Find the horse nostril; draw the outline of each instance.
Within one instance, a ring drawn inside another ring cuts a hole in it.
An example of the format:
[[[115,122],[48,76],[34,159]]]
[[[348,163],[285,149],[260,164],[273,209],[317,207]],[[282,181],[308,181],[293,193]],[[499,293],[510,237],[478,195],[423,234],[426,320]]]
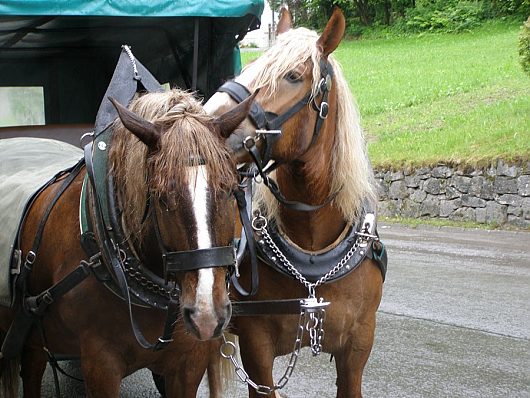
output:
[[[214,331],[213,336],[214,337],[220,337],[224,329],[227,318],[221,317],[218,319],[218,323],[217,326]]]
[[[186,307],[184,307],[183,310],[183,316],[186,321],[191,322],[192,320],[191,318],[194,314],[196,312],[194,308]]]

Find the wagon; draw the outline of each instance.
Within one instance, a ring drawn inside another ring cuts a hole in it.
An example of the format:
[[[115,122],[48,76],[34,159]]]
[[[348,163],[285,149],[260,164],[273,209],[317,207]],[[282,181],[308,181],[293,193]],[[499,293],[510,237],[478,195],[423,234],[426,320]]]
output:
[[[207,100],[223,82],[237,73],[240,67],[238,44],[248,31],[259,28],[264,0],[241,0],[233,1],[211,0],[194,1],[140,0],[94,0],[89,2],[81,0],[5,0],[0,3],[0,138],[19,136],[33,136],[55,138],[78,145],[80,136],[92,128],[98,108],[112,75],[123,44],[129,45],[136,56],[161,83],[195,91]],[[8,91],[23,90],[24,101],[35,103],[25,120],[9,120]]]

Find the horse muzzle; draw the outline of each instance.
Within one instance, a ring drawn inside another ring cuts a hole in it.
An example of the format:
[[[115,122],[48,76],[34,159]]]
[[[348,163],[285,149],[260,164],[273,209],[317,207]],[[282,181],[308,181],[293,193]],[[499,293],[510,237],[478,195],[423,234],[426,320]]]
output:
[[[182,313],[186,329],[202,341],[220,337],[230,320],[232,310],[230,301],[220,309],[209,313],[199,310],[195,307],[189,306],[184,306],[182,309]]]

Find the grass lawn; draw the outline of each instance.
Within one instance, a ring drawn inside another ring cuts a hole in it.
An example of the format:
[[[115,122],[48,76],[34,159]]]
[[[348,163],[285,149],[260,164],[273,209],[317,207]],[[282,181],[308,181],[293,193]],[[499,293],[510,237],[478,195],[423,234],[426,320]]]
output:
[[[370,154],[374,167],[431,165],[437,163],[486,164],[499,158],[518,161],[530,159],[530,77],[524,75],[518,63],[517,42],[519,27],[518,23],[488,23],[470,33],[456,34],[432,34],[414,37],[352,41],[343,41],[335,52],[360,107],[363,126],[368,136]],[[247,52],[242,54],[244,63],[257,57],[259,53]]]

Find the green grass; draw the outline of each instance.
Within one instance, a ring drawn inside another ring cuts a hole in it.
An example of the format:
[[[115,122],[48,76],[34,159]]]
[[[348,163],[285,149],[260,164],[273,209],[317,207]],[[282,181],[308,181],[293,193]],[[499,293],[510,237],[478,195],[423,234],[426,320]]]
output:
[[[387,167],[418,166],[437,163],[484,164],[500,158],[513,161],[530,159],[530,79],[522,72],[518,63],[517,44],[519,24],[494,22],[470,32],[461,34],[432,34],[414,37],[352,41],[343,41],[335,52],[360,108],[363,126],[369,139],[370,156],[375,167]],[[242,54],[244,63],[259,56],[257,52],[247,52]]]

